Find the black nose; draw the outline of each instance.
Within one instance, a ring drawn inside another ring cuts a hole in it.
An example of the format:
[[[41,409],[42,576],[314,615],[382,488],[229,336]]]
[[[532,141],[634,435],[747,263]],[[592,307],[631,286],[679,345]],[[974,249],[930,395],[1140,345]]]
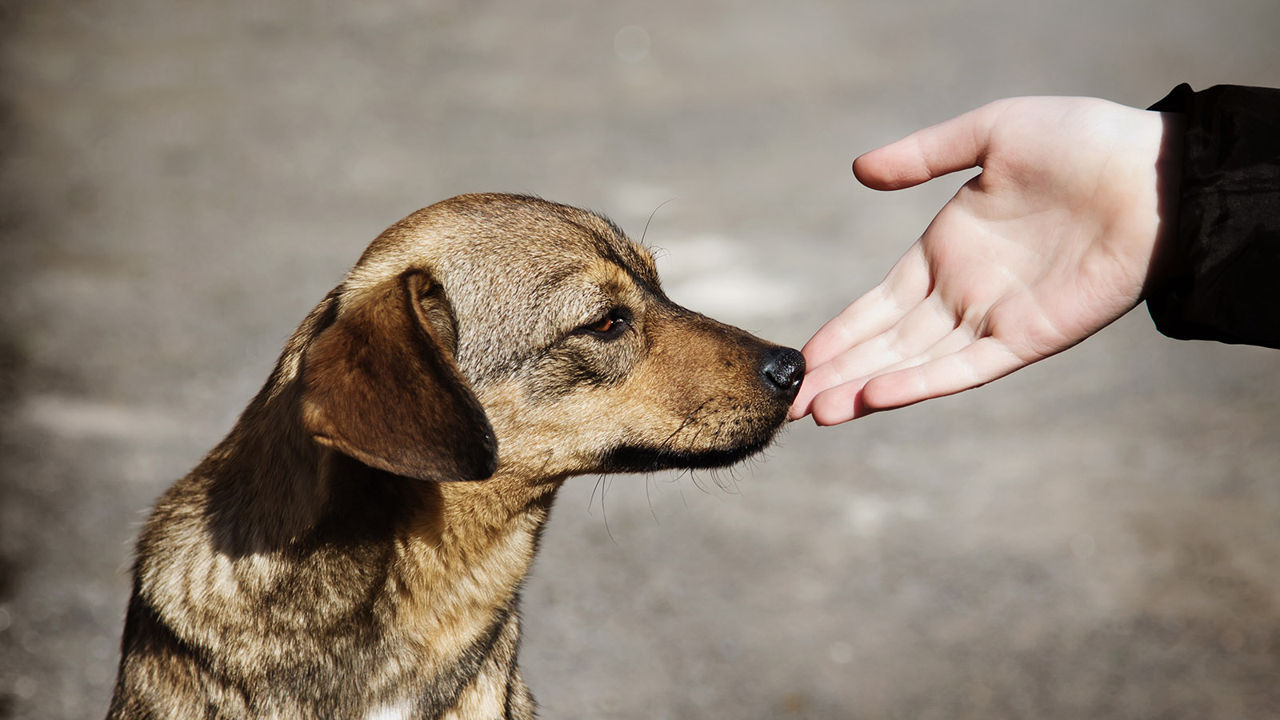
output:
[[[779,347],[766,352],[761,367],[761,371],[765,379],[776,391],[789,399],[793,399],[796,395],[803,379],[805,367],[805,360],[801,353],[791,348]]]

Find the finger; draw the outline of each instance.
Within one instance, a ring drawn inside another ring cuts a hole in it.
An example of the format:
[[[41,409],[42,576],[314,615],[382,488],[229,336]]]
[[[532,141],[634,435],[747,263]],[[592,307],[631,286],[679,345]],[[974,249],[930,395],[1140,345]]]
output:
[[[810,372],[824,365],[851,347],[855,347],[888,330],[901,319],[906,309],[891,296],[886,286],[881,285],[862,296],[822,326],[801,349]]]
[[[1000,341],[992,337],[985,337],[956,352],[938,358],[918,366],[879,376],[870,380],[863,389],[861,399],[867,412],[906,406],[924,400],[953,394],[985,384],[1026,366],[1029,362],[1020,358]]]
[[[957,328],[924,351],[905,359],[874,374],[867,374],[817,392],[806,408],[806,414],[811,411],[818,425],[837,424],[875,411],[860,400],[861,393],[870,380],[883,375],[923,365],[937,358],[952,354],[973,343],[972,332],[963,328]]]
[[[890,368],[901,367],[903,362],[920,355],[956,329],[954,315],[935,297],[931,296],[907,313],[900,321],[876,336],[847,348],[823,364],[806,372],[802,386],[793,404],[793,417],[802,417],[807,413],[810,400],[822,392],[857,378],[867,377],[884,372]]]
[[[880,190],[894,190],[913,186],[946,174],[980,165],[985,155],[996,109],[990,104],[933,126],[915,132],[895,142],[864,154],[854,160],[853,171],[858,180],[868,187]]]
[[[898,322],[910,310],[926,298],[930,287],[929,270],[921,246],[917,242],[897,262],[880,285],[863,295],[820,328],[802,349],[808,369],[812,370],[821,366],[837,355],[884,332]]]
[[[954,327],[942,308],[932,309],[930,302],[892,330],[861,346],[807,375],[790,412],[791,419],[797,419],[813,411],[820,424],[827,424],[819,416],[830,418],[832,412],[843,413],[851,407],[863,385],[871,378],[924,364],[936,358],[953,353],[974,341],[970,329]],[[893,334],[900,334],[900,342],[889,339]],[[840,422],[850,418],[841,414]]]
[[[861,394],[868,379],[864,377],[828,389],[814,397],[809,406],[808,410],[817,425],[826,426],[839,424],[869,414],[870,411],[863,407],[861,400]]]
[[[841,353],[813,371],[815,376],[832,378],[831,385],[858,377],[879,374],[925,352],[955,330],[957,324],[955,318],[938,299],[931,297],[915,307],[896,324],[884,332]]]
[[[833,389],[843,387],[856,380],[859,386],[864,383],[869,376],[865,374],[844,376],[833,363],[821,367],[814,371],[806,373],[800,389],[792,404],[789,414],[790,419],[797,419],[806,415],[812,411],[812,404],[815,399],[833,391]]]

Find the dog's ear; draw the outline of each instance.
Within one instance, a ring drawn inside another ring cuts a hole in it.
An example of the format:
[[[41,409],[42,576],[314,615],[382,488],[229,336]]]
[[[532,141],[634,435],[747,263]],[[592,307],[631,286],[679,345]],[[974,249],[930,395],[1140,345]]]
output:
[[[442,292],[425,272],[412,271],[367,290],[313,339],[303,359],[302,415],[304,428],[315,440],[371,466],[408,477],[435,480],[479,480],[491,476],[497,466],[496,438],[481,406],[453,361],[455,331],[452,316]]]

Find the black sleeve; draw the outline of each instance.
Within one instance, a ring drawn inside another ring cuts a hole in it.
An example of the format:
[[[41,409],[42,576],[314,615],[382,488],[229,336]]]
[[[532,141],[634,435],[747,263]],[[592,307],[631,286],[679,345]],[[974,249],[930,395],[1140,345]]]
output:
[[[1149,109],[1183,114],[1186,121],[1176,229],[1169,251],[1177,254],[1181,269],[1178,275],[1147,298],[1148,309],[1159,331],[1172,338],[1212,340],[1280,348],[1280,90],[1237,86],[1216,86],[1197,93],[1184,83]]]

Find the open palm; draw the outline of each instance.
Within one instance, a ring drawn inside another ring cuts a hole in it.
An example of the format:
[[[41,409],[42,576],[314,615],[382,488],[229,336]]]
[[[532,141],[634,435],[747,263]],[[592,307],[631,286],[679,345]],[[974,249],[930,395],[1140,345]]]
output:
[[[1162,234],[1161,215],[1171,212],[1169,197],[1160,191],[1173,160],[1161,150],[1167,117],[1089,98],[1019,98],[996,102],[859,157],[853,170],[863,184],[882,190],[905,188],[957,170],[981,166],[983,171],[964,185],[882,282],[822,327],[803,349],[809,369],[791,414],[794,419],[811,413],[819,424],[836,424],[877,410],[893,408],[975,387],[1075,345],[1134,307],[1153,278],[1153,258]]]

